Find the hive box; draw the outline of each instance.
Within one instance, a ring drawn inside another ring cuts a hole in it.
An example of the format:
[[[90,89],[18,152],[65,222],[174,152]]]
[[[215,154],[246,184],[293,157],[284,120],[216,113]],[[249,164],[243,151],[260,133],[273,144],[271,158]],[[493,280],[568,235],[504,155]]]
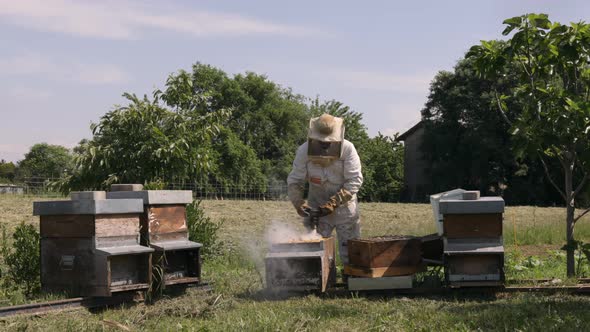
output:
[[[333,237],[329,237],[314,241],[300,242],[291,242],[275,243],[271,245],[270,251],[265,258],[266,282],[268,288],[275,291],[319,291],[324,292],[334,285],[336,273],[334,254],[335,250],[335,242]]]
[[[141,190],[141,185],[127,184],[114,187],[117,191],[107,192],[107,198],[116,200],[137,199],[142,200],[141,229],[141,243],[156,250],[151,264],[161,266],[164,270],[164,281],[166,285],[196,283],[200,282],[201,266],[200,249],[203,245],[189,240],[186,216],[186,204],[192,203],[192,192],[184,190]]]
[[[483,286],[482,282],[487,282],[488,285],[494,285],[498,284],[504,280],[504,249],[501,242],[477,242],[462,240],[448,240],[445,258],[447,264],[447,268],[446,272],[448,281],[453,285],[464,286],[469,286],[473,282],[481,282],[473,285]]]
[[[71,194],[74,200],[62,201],[34,202],[34,215],[40,215],[41,255],[41,283],[44,291],[66,292],[74,296],[109,296],[115,292],[131,290],[146,290],[151,282],[151,254],[154,250],[139,244],[140,215],[143,210],[142,201],[136,199],[116,200],[104,200],[104,192],[80,192]]]
[[[349,264],[358,267],[372,268],[418,266],[421,262],[421,241],[419,238],[406,236],[387,236],[383,237],[377,237],[361,239],[352,239],[348,241]]]
[[[502,236],[502,224],[504,208],[504,200],[500,197],[482,197],[478,199],[467,200],[453,199],[440,201],[440,210],[443,215],[445,275],[447,280],[452,287],[481,286],[493,286],[501,284],[504,279],[504,250]]]
[[[502,236],[502,224],[503,218],[501,213],[491,213],[487,214],[445,214],[443,222],[444,232],[444,236],[448,239],[471,238],[480,239],[484,238],[495,239]]]

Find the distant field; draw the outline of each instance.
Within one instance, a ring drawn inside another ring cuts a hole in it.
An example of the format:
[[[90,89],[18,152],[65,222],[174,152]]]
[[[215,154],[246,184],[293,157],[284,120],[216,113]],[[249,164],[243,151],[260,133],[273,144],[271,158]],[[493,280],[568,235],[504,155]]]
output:
[[[285,330],[289,331],[334,330],[342,331],[437,330],[585,330],[590,319],[590,298],[564,295],[525,295],[473,296],[458,294],[452,297],[395,297],[391,298],[348,296],[338,298],[309,295],[277,299],[266,298],[261,291],[264,287],[261,266],[266,245],[264,238],[265,229],[273,220],[298,225],[299,221],[288,202],[227,201],[203,201],[203,208],[212,219],[223,223],[221,237],[225,244],[225,251],[221,256],[204,264],[204,277],[215,284],[215,291],[209,294],[191,291],[182,296],[164,298],[153,305],[137,305],[91,313],[83,311],[54,314],[42,317],[0,320],[0,330],[108,330],[113,328],[109,322],[117,322],[132,330],[205,330],[228,331],[239,330],[268,331]],[[505,215],[504,240],[507,247],[507,266],[524,265],[524,270],[507,268],[508,278],[529,277],[564,277],[563,262],[556,250],[564,243],[563,208],[508,207]],[[430,206],[421,204],[361,203],[362,231],[365,236],[393,234],[423,235],[435,232]],[[38,224],[38,218],[32,216],[32,202],[40,199],[0,195],[0,224],[10,232],[20,222]],[[579,239],[590,240],[590,220],[582,220],[576,230]],[[526,268],[526,258],[536,256],[542,261],[540,267]]]

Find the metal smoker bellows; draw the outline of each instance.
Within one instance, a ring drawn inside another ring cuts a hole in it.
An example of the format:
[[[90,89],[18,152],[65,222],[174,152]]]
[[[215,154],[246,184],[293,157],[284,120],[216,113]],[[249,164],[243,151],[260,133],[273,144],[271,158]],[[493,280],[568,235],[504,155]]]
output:
[[[334,256],[335,250],[335,243],[332,237],[309,241],[301,241],[274,243],[271,245],[270,250],[265,259],[266,277],[267,287],[272,290],[295,291],[310,291],[317,290],[324,292],[335,284],[335,260]]]

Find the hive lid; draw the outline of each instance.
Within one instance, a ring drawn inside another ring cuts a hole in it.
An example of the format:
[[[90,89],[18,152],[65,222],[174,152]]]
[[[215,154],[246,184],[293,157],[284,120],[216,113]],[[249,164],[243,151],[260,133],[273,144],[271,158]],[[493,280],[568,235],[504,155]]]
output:
[[[188,204],[193,202],[192,191],[188,190],[143,190],[141,191],[111,191],[106,194],[108,199],[142,199],[144,205],[155,205]]]
[[[501,197],[491,196],[489,197],[482,197],[477,200],[472,200],[450,199],[448,200],[442,199],[439,203],[440,214],[480,214],[503,213],[505,205],[504,201]]]
[[[33,202],[33,215],[88,215],[111,214],[120,214],[143,213],[143,201],[139,199],[120,199],[116,200],[112,199],[106,199],[104,200],[79,200],[73,201],[69,200],[57,201],[49,201]]]
[[[198,248],[202,247],[202,244],[196,242],[185,240],[179,241],[151,242],[150,245],[154,249],[162,251],[171,251],[176,250],[191,249]]]
[[[128,255],[137,254],[141,254],[154,252],[154,249],[147,247],[139,245],[129,245],[125,246],[109,247],[97,248],[97,253],[109,256]]]

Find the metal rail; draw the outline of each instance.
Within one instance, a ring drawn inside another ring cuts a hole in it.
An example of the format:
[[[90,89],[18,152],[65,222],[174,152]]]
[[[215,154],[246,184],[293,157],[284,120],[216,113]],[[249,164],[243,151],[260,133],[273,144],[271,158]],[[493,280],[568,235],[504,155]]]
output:
[[[119,304],[123,302],[117,297],[117,302],[114,302],[114,298],[103,298],[79,297],[77,298],[72,298],[68,299],[20,305],[4,307],[0,307],[0,317],[6,317],[25,314],[30,315],[37,315],[51,312],[72,310],[76,310],[86,308],[94,308],[98,307]]]
[[[102,308],[112,306],[117,306],[126,303],[144,301],[144,296],[143,292],[134,291],[130,292],[122,292],[113,294],[111,297],[82,297],[28,304],[4,307],[0,307],[0,318],[3,318],[18,315],[39,315],[54,312],[76,310],[85,309]],[[183,285],[183,286],[205,291],[209,291],[212,289],[209,283],[202,283],[197,285]]]

